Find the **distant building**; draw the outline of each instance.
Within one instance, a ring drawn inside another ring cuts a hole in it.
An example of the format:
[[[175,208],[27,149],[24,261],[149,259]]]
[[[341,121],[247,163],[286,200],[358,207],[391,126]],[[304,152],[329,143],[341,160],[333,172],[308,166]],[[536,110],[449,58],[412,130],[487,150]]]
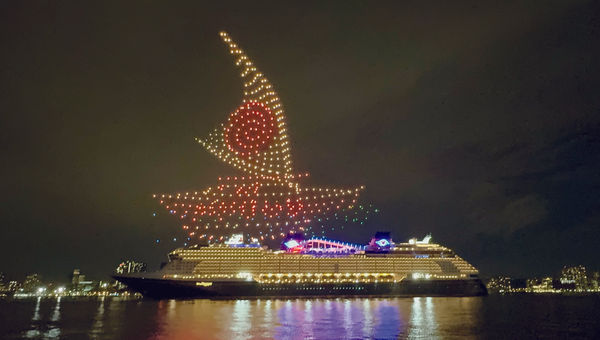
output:
[[[15,281],[10,281],[8,284],[8,292],[13,293],[17,291],[20,287],[20,286],[19,282]]]
[[[77,287],[77,290],[83,292],[83,293],[87,293],[93,290],[97,285],[97,283],[93,281],[87,281],[83,279],[80,279],[80,280]],[[85,275],[81,275],[80,278],[83,276]]]
[[[552,277],[546,277],[539,279],[541,278],[529,279],[527,281],[527,289],[532,292],[537,293],[539,293],[550,292],[554,290],[553,280]]]
[[[567,266],[562,268],[561,274],[560,281],[562,285],[566,287],[571,286],[577,290],[584,290],[588,289],[588,281],[586,269],[583,265],[569,267]]]
[[[116,273],[120,274],[124,274],[140,272],[145,272],[147,267],[145,263],[133,261],[132,260],[128,260],[123,262],[115,269]]]
[[[22,288],[24,292],[28,293],[37,292],[38,288],[42,287],[42,283],[39,275],[34,273],[27,276],[23,284]]]
[[[74,269],[73,272],[72,276],[72,280],[71,282],[73,286],[73,287],[77,287],[79,283],[81,278],[80,279],[81,274],[79,269]]]
[[[8,290],[8,286],[7,288],[5,281],[5,277],[4,273],[0,272],[0,293],[2,293]]]
[[[592,275],[591,279],[590,288],[594,290],[598,290],[600,287],[600,273],[598,272],[594,272]]]
[[[73,291],[80,293],[82,292],[85,293],[91,291],[95,286],[95,282],[86,280],[86,276],[85,275],[81,273],[80,269],[74,269],[73,271],[71,284],[72,282],[72,287]]]

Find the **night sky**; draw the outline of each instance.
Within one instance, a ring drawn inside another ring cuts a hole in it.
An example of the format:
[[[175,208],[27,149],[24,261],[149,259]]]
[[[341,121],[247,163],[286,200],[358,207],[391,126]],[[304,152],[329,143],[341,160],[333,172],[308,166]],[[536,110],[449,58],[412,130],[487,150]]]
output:
[[[566,264],[582,264],[600,270],[600,10],[590,1],[553,1],[456,3],[446,1],[405,4],[399,2],[273,3],[206,4],[196,1],[188,4],[167,2],[109,5],[100,2],[6,1],[0,3],[0,148],[2,163],[0,170],[0,271],[17,280],[34,271],[49,279],[67,280],[74,267],[96,280],[106,278],[123,258],[146,261],[152,269],[165,260],[168,251],[182,244],[171,239],[182,236],[178,220],[164,212],[151,194],[202,189],[214,184],[217,176],[238,174],[198,145],[193,137],[204,137],[241,103],[242,82],[217,32],[227,30],[273,83],[285,107],[295,170],[311,172],[307,184],[326,187],[366,186],[360,202],[377,206],[382,212],[365,225],[348,225],[343,236],[345,240],[363,243],[377,230],[390,230],[397,242],[432,232],[434,240],[449,247],[479,268],[483,276],[502,274],[525,276],[557,273]]]

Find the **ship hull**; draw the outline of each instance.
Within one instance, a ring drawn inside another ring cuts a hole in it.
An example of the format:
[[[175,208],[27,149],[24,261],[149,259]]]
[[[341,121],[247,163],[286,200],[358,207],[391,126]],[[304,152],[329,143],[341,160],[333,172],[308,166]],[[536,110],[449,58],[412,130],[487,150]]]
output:
[[[265,284],[252,281],[231,281],[211,282],[209,287],[206,282],[199,285],[196,281],[118,276],[114,276],[115,279],[125,284],[132,290],[140,293],[147,297],[160,299],[173,298],[201,298],[226,299],[272,297],[362,296],[396,296],[400,297],[415,296],[480,296],[487,295],[487,291],[480,279],[457,280],[406,280],[394,283],[374,283],[298,284]]]

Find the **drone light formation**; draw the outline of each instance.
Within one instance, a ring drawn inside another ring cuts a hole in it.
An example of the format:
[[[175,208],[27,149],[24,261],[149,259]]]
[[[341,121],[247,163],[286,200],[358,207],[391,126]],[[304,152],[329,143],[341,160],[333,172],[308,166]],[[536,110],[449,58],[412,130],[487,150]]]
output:
[[[210,152],[223,161],[241,170],[245,173],[276,180],[282,182],[289,182],[292,178],[291,152],[286,127],[283,108],[278,96],[270,82],[254,65],[248,57],[232,40],[227,33],[221,31],[220,35],[223,41],[228,45],[230,53],[234,56],[236,65],[241,71],[241,76],[243,84],[243,100],[239,108],[229,116],[228,122],[218,127],[205,139],[197,140]]]
[[[352,210],[363,187],[343,189],[306,187],[299,184],[308,174],[293,174],[291,153],[282,104],[272,85],[227,33],[221,31],[220,36],[227,45],[240,71],[243,84],[243,97],[241,105],[229,115],[228,120],[219,126],[204,139],[197,139],[208,151],[224,162],[244,172],[241,176],[219,177],[217,184],[199,192],[153,195],[170,213],[179,217],[190,238],[221,240],[232,232],[243,233],[249,238],[266,239],[275,239],[296,231],[314,233],[313,226],[315,220],[322,221],[332,214],[337,218],[338,212]],[[320,228],[326,228],[321,222]]]

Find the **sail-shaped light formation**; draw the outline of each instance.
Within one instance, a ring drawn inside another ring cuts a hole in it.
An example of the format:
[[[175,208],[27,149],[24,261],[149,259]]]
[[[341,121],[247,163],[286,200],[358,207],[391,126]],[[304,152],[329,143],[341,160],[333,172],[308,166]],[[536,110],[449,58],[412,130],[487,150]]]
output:
[[[351,209],[363,187],[350,189],[313,188],[301,186],[298,182],[309,174],[292,174],[291,153],[282,104],[272,85],[237,44],[224,31],[219,34],[227,45],[241,73],[244,93],[242,101],[236,110],[228,115],[228,119],[205,138],[197,140],[218,158],[243,172],[240,176],[219,177],[217,184],[202,191],[182,193],[155,195],[169,212],[180,217],[190,237],[214,239],[236,232],[243,232],[248,237],[254,237],[264,240],[286,235],[290,231],[310,232],[312,222],[337,211]]]
[[[289,141],[287,137],[285,119],[282,105],[279,98],[272,85],[268,80],[256,67],[246,54],[229,36],[226,32],[221,32],[220,36],[229,48],[230,53],[234,56],[236,65],[240,69],[244,93],[241,105],[229,115],[228,121],[218,127],[205,139],[199,139],[199,142],[220,159],[251,175],[269,177],[282,181],[290,181],[292,172]]]

